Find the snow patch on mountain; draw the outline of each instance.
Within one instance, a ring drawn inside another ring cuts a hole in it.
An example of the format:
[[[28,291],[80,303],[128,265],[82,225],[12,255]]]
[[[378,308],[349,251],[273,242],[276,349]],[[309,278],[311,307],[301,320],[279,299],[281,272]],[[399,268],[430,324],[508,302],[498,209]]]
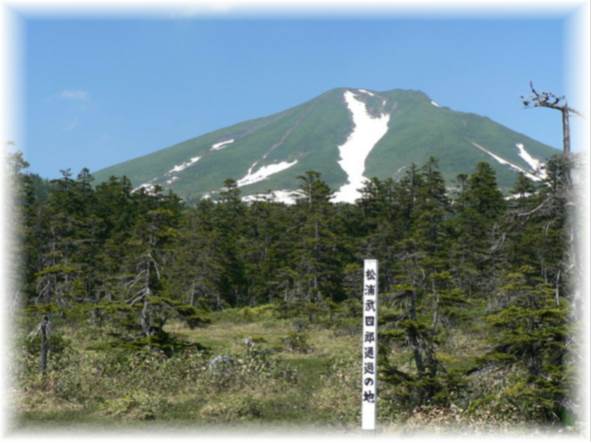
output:
[[[291,162],[284,161],[277,163],[266,165],[253,172],[254,167],[257,162],[254,163],[249,169],[246,175],[237,181],[237,186],[241,187],[262,181],[266,179],[270,176],[285,170],[295,165],[299,160],[295,160]]]
[[[505,197],[505,200],[514,200],[516,199],[529,197],[535,194],[532,193],[524,192],[522,193],[512,194]]]
[[[267,201],[278,202],[283,203],[288,205],[292,205],[296,203],[297,198],[300,198],[304,193],[300,190],[276,190],[269,193],[259,194],[255,194],[242,197],[242,200],[246,202],[263,201]]]
[[[230,139],[216,143],[211,146],[210,151],[215,151],[223,149],[223,148],[232,143],[234,143],[235,140],[233,139]]]
[[[358,99],[353,92],[347,90],[344,94],[345,101],[353,117],[353,130],[343,145],[338,147],[340,156],[339,164],[349,177],[347,181],[335,194],[332,201],[353,203],[361,195],[357,190],[363,186],[365,165],[365,160],[375,145],[387,133],[390,114],[384,113],[377,117],[372,117],[369,113],[364,102]]]
[[[165,184],[170,185],[177,180],[178,180],[178,176],[173,176],[165,182],[167,183]]]
[[[441,107],[436,101],[432,100],[429,102],[434,106],[439,108]]]
[[[369,91],[365,89],[358,89],[358,91],[366,94],[371,96],[375,96],[375,94],[374,93]]]
[[[472,141],[471,144],[483,152],[484,152],[490,156],[494,159],[500,164],[505,165],[518,172],[521,172],[529,178],[534,181],[540,181],[541,178],[528,172],[519,166],[511,162],[506,160],[490,151],[482,146]]]
[[[144,189],[146,193],[151,194],[155,194],[155,185],[154,185],[150,183],[144,183],[135,188],[131,191],[133,193],[138,191],[142,189]]]
[[[546,172],[544,168],[544,163],[530,155],[525,149],[523,144],[517,142],[516,147],[517,147],[519,156],[534,170],[536,175],[538,175],[542,178],[546,178]]]
[[[172,174],[176,172],[180,172],[191,166],[201,159],[200,155],[195,157],[192,157],[189,161],[176,165],[171,169],[168,172],[168,174]]]

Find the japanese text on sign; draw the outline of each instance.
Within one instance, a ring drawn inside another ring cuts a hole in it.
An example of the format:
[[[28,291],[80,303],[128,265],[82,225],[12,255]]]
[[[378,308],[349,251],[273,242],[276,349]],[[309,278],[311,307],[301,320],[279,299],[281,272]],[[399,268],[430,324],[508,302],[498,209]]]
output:
[[[377,395],[376,391],[377,379],[377,330],[378,308],[377,295],[378,297],[378,273],[377,260],[366,259],[364,263],[363,309],[362,378],[362,430],[375,430],[376,405]]]

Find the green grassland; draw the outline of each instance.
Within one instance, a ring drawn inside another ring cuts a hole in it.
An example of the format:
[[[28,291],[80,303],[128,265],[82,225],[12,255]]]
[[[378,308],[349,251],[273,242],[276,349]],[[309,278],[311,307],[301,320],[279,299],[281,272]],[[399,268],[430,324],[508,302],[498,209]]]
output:
[[[218,429],[255,429],[302,430],[309,428],[350,431],[358,429],[360,420],[360,319],[344,309],[320,316],[314,324],[301,317],[287,319],[274,305],[263,305],[255,308],[228,309],[211,313],[211,322],[207,327],[191,329],[179,322],[171,322],[167,327],[168,332],[187,342],[201,345],[205,350],[187,350],[170,358],[153,351],[135,353],[107,351],[98,346],[108,332],[92,326],[72,329],[63,324],[50,357],[50,370],[45,377],[38,374],[36,354],[22,354],[17,382],[15,427],[20,429],[77,428],[94,429],[160,426],[191,430]],[[475,374],[469,378],[469,388],[455,394],[451,407],[424,406],[410,413],[397,409],[395,387],[384,383],[378,402],[379,423],[382,431],[409,432],[417,429],[428,430],[430,426],[447,429],[509,430],[519,425],[519,412],[505,405],[504,415],[490,412],[501,403],[505,388],[518,373],[493,371]],[[486,350],[486,338],[479,321],[465,323],[463,330],[453,329],[442,340],[436,356],[452,371],[466,372]],[[380,348],[380,360],[393,360],[402,370],[413,365],[410,352],[395,348]],[[467,408],[467,392],[480,394],[482,407]],[[219,355],[231,358],[233,363],[213,368],[210,360]],[[474,314],[482,313],[484,306],[474,306]]]
[[[358,418],[359,336],[350,332],[342,333],[335,329],[306,325],[304,321],[293,321],[278,317],[270,305],[255,308],[231,309],[212,314],[212,323],[205,328],[191,329],[179,322],[172,322],[166,330],[189,342],[198,343],[205,347],[206,351],[188,350],[169,359],[149,351],[134,355],[121,352],[113,356],[95,347],[100,332],[90,327],[86,331],[65,329],[62,335],[66,345],[52,356],[53,369],[45,379],[35,374],[37,361],[29,354],[22,363],[25,368],[17,403],[20,426],[43,425],[90,425],[102,423],[139,424],[143,422],[184,423],[199,427],[204,425],[258,423],[268,425],[285,423],[354,425]],[[217,355],[229,356],[234,363],[214,369],[208,363]],[[243,343],[248,337],[255,343],[250,347]]]

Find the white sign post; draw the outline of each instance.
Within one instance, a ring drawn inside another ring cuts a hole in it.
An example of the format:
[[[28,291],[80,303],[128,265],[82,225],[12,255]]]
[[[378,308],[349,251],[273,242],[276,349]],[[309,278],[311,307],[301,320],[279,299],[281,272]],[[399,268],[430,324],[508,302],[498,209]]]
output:
[[[365,259],[364,264],[363,309],[362,361],[362,430],[375,430],[376,422],[376,411],[377,395],[376,391],[377,383],[377,342],[378,298],[378,262],[374,259]]]

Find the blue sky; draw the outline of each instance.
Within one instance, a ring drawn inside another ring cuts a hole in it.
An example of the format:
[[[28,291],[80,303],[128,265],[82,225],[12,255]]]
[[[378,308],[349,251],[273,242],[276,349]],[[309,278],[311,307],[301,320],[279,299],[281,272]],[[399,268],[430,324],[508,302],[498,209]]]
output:
[[[530,78],[539,89],[565,93],[566,22],[565,17],[520,19],[422,19],[387,17],[334,18],[210,17],[184,19],[98,19],[25,17],[23,55],[24,143],[18,143],[31,165],[30,170],[50,178],[58,177],[60,169],[71,168],[75,173],[85,166],[94,171],[243,120],[273,113],[307,100],[331,88],[347,86],[379,90],[401,88],[420,89],[441,104],[458,110],[480,114],[555,147],[561,147],[561,127],[559,114],[545,109],[523,110],[518,96],[527,93]]]

